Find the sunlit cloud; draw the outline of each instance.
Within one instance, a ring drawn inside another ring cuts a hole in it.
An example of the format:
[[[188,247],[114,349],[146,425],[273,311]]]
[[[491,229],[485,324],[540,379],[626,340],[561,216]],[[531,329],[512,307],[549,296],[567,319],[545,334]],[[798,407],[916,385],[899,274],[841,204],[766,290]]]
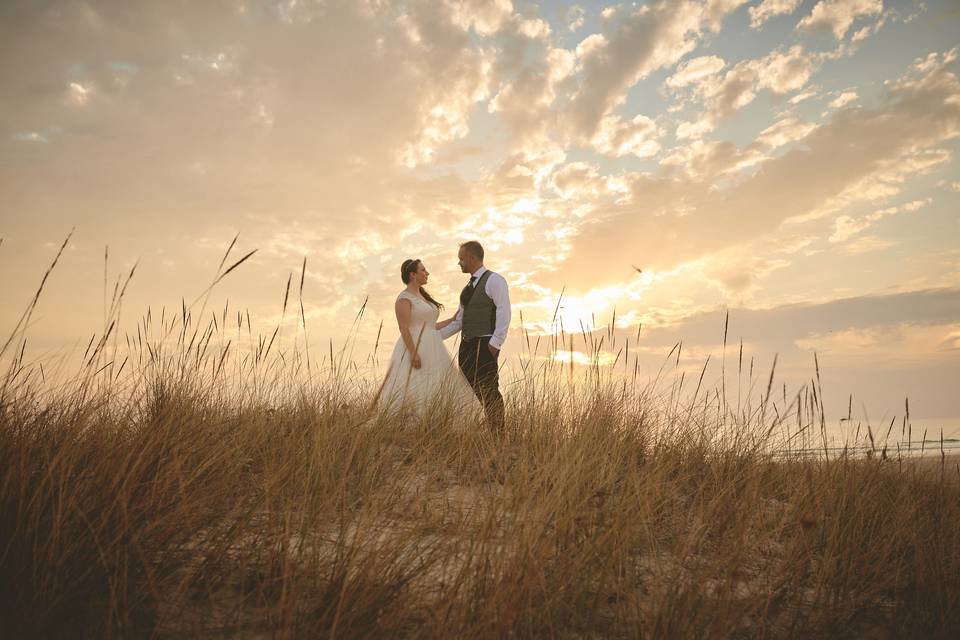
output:
[[[883,104],[875,108],[841,111],[835,120],[819,126],[804,138],[804,149],[765,161],[757,174],[716,194],[703,181],[707,176],[716,175],[742,161],[745,152],[732,145],[703,145],[696,153],[675,160],[680,166],[697,168],[685,184],[639,175],[634,182],[634,201],[619,207],[585,226],[575,240],[564,271],[605,258],[601,265],[605,278],[614,278],[627,265],[638,260],[657,267],[669,267],[751,239],[755,234],[774,231],[782,221],[812,214],[825,215],[820,210],[837,197],[851,201],[896,195],[907,175],[929,169],[950,156],[930,147],[960,135],[960,82],[948,66],[952,52],[940,57],[941,63],[924,66],[894,82]],[[616,238],[635,238],[633,243],[618,243]],[[878,184],[886,191],[871,193]],[[577,286],[589,284],[578,277]]]
[[[857,95],[856,91],[844,91],[829,103],[828,106],[831,109],[837,109],[841,108],[857,99]]]
[[[792,114],[787,114],[760,133],[756,140],[757,145],[770,149],[776,149],[793,142],[804,139],[817,128],[817,124],[805,121]]]
[[[641,6],[614,25],[616,18],[611,14],[609,31],[605,34],[591,34],[577,46],[577,56],[580,62],[579,85],[572,96],[568,113],[571,126],[577,135],[589,138],[594,135],[602,120],[620,103],[629,88],[655,70],[673,65],[684,56],[694,50],[705,27],[714,24],[726,13],[743,2],[711,2],[706,5],[690,2],[659,2]]]
[[[919,210],[930,203],[931,199],[911,201],[902,205],[884,208],[856,219],[846,215],[840,216],[835,220],[835,230],[829,239],[831,243],[842,242],[859,233],[881,219],[902,213],[911,213]]]
[[[787,101],[791,105],[795,105],[799,104],[804,101],[808,100],[818,95],[818,91],[811,89],[803,91],[792,97]]]
[[[819,0],[813,7],[810,14],[802,19],[797,25],[798,29],[822,30],[831,33],[837,40],[842,39],[854,22],[861,17],[879,15],[883,9],[883,0]]]
[[[82,106],[87,104],[91,97],[92,89],[76,82],[71,82],[69,86],[69,102],[76,106]]]
[[[689,91],[705,109],[696,120],[681,123],[677,130],[678,138],[698,138],[711,131],[722,121],[728,119],[755,100],[761,91],[768,91],[774,95],[784,95],[803,89],[821,62],[821,55],[807,52],[800,44],[787,49],[779,48],[760,58],[741,61],[722,73],[718,61],[707,58],[697,64],[696,73],[689,73],[689,69],[682,70],[679,77],[672,76],[667,79],[667,85],[679,92]]]
[[[846,255],[858,255],[870,252],[883,250],[898,245],[899,241],[887,238],[883,238],[873,235],[863,235],[842,245],[840,251]]]
[[[510,0],[468,0],[461,2],[457,2],[450,0],[443,0],[450,13],[451,21],[465,31],[473,27],[479,35],[491,35],[497,32],[501,27],[512,15],[513,7]]]
[[[676,88],[683,87],[702,80],[719,72],[727,65],[723,59],[716,56],[702,56],[684,62],[677,66],[677,70],[674,74],[667,78],[666,83],[669,87]]]
[[[763,0],[757,5],[749,8],[749,12],[751,20],[750,24],[752,28],[758,29],[768,20],[776,16],[793,13],[800,5],[802,0]]]
[[[591,141],[595,149],[603,153],[619,157],[630,154],[640,158],[646,158],[654,156],[660,151],[661,147],[658,139],[661,134],[654,121],[644,115],[638,115],[629,121],[624,121],[616,116],[606,116],[601,122],[599,128]]]
[[[427,97],[431,105],[422,116],[422,124],[419,137],[402,152],[401,158],[404,165],[411,168],[431,160],[438,146],[449,141],[466,136],[469,131],[469,113],[473,106],[489,96],[489,81],[492,65],[487,53],[480,52],[473,56],[468,57],[457,71],[449,84],[437,86],[435,95]]]
[[[906,360],[915,366],[926,360],[947,360],[956,356],[950,353],[955,350],[957,338],[960,333],[960,323],[938,324],[930,326],[903,323],[869,328],[852,328],[826,333],[816,333],[797,340],[796,347],[806,350],[816,350],[838,363],[855,361],[868,355],[880,366],[889,367],[902,366]]]
[[[582,27],[585,21],[585,11],[581,5],[572,5],[567,11],[566,17],[567,29],[572,32]]]

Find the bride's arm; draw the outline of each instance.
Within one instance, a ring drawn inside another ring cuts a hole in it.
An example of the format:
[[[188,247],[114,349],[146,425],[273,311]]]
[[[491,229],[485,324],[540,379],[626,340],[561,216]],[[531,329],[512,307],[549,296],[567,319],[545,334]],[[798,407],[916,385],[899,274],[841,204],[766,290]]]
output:
[[[412,307],[412,303],[408,300],[401,298],[395,302],[395,311],[399,328],[403,341],[410,356],[412,366],[418,370],[420,367],[420,359],[409,328]]]

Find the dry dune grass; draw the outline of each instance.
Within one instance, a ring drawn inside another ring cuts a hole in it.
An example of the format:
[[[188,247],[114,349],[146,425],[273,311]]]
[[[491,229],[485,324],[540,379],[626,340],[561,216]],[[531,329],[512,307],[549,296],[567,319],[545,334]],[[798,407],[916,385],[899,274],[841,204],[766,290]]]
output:
[[[697,637],[955,637],[960,631],[960,473],[946,457],[928,472],[892,456],[777,456],[783,434],[814,431],[823,419],[816,401],[769,407],[770,384],[736,410],[728,408],[720,393],[683,395],[676,386],[639,386],[588,370],[574,385],[568,368],[548,364],[519,371],[508,395],[508,436],[495,442],[481,424],[439,404],[421,418],[370,413],[374,384],[359,379],[347,352],[331,353],[304,376],[305,356],[277,349],[276,335],[250,339],[249,351],[231,350],[225,322],[197,331],[186,308],[173,318],[145,319],[124,351],[109,328],[90,345],[81,374],[52,389],[16,354],[0,390],[0,637]],[[120,286],[106,327],[116,326]],[[18,353],[20,327],[3,351]]]

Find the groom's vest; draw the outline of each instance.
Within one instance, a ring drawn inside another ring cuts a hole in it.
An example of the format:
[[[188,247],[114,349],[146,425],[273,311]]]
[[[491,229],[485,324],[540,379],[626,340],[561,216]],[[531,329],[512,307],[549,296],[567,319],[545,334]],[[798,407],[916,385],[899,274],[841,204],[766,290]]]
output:
[[[483,274],[472,288],[472,292],[465,290],[464,294],[465,300],[460,300],[464,307],[462,323],[462,339],[466,340],[493,334],[495,329],[496,311],[496,306],[493,300],[486,293],[486,282],[492,273],[489,269]]]

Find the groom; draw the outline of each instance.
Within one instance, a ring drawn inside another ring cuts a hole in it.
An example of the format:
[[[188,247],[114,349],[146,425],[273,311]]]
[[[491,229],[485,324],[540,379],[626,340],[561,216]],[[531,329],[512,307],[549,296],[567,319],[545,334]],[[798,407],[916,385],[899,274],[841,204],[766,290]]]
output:
[[[441,338],[445,339],[462,330],[462,336],[458,355],[459,367],[483,406],[489,426],[496,435],[502,435],[504,431],[504,402],[498,387],[498,356],[506,338],[511,316],[511,311],[507,283],[502,276],[487,269],[483,264],[484,250],[479,242],[469,241],[459,245],[458,263],[463,273],[470,274],[471,278],[461,293],[459,308],[452,322],[440,331]]]

